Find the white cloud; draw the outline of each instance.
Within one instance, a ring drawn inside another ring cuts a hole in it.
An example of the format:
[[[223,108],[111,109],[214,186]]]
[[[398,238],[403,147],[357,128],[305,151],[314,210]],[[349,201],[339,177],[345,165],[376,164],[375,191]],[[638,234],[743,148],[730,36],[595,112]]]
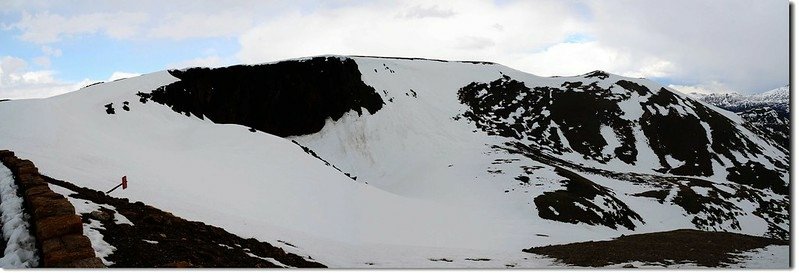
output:
[[[46,45],[41,47],[41,49],[45,56],[59,57],[62,55],[62,51],[60,49],[51,47]]]
[[[116,71],[115,73],[114,71],[107,81],[109,82],[121,79],[129,78],[139,76],[142,74],[138,73],[133,73]]]
[[[218,67],[222,66],[226,64],[221,57],[215,55],[211,55],[213,56],[209,56],[197,58],[167,65],[165,69],[179,69],[191,67]]]
[[[404,13],[402,17],[413,18],[446,18],[455,15],[454,11],[447,9],[442,9],[436,5],[425,7],[419,5],[413,7],[409,9]]]
[[[39,66],[43,68],[49,68],[51,65],[51,61],[49,57],[45,56],[41,56],[33,59],[33,62]]]
[[[54,76],[56,72],[49,70],[37,70],[29,71],[27,62],[19,58],[8,56],[0,58],[0,99],[44,98],[65,93],[76,90],[92,82],[86,79],[76,83],[70,83],[59,81]]]
[[[733,90],[724,84],[717,81],[712,81],[703,84],[693,85],[669,85],[668,87],[676,90],[681,92],[685,94],[696,93],[704,94],[719,93],[741,93],[741,92]]]
[[[130,38],[136,35],[139,30],[139,25],[147,20],[147,15],[142,13],[129,13],[125,12],[105,13],[91,13],[67,17],[57,14],[52,14],[48,12],[44,12],[33,14],[23,11],[22,18],[19,22],[10,25],[9,27],[23,32],[19,37],[21,40],[39,44],[45,44],[57,42],[66,37],[84,34],[91,34],[101,32],[113,38],[120,39]]]
[[[75,6],[52,3],[37,9],[46,11],[29,13],[25,7],[18,22],[7,24],[3,23],[3,28],[17,30],[22,33],[17,37],[24,41],[40,44],[50,44],[59,42],[66,38],[71,38],[94,34],[102,34],[115,39],[126,39],[143,40],[152,38],[178,40],[197,38],[230,38],[238,35],[250,27],[256,14],[260,16],[267,16],[271,14],[268,10],[279,9],[280,4],[257,0],[250,5],[240,1],[239,6],[226,3],[186,1],[143,1],[135,3],[83,1],[83,6],[75,13]],[[259,8],[268,12],[254,11]],[[51,53],[59,54],[56,50]]]
[[[446,18],[408,17],[407,14],[418,14],[422,1],[388,2],[370,5],[347,6],[315,11],[310,13],[292,12],[258,25],[244,33],[239,39],[242,48],[236,55],[242,62],[255,63],[322,54],[371,55],[481,60],[496,61],[507,64],[523,53],[531,53],[535,49],[560,42],[569,34],[579,31],[578,19],[569,13],[569,6],[559,1],[514,2],[499,7],[488,1],[464,0],[460,1],[437,1],[436,10],[452,11]]]
[[[166,66],[217,66],[236,62],[255,63],[322,54],[373,55],[492,61],[539,75],[571,75],[599,69],[628,76],[666,78],[668,82],[684,86],[714,86],[714,82],[745,92],[761,91],[785,85],[788,80],[788,3],[781,1],[726,1],[722,3],[712,0],[636,1],[615,0],[599,1],[558,1],[552,0],[499,2],[487,0],[443,0],[434,2],[419,0],[389,1],[239,1],[235,2],[178,0],[168,1],[146,0],[131,2],[78,0],[69,2],[55,1],[17,1],[0,7],[0,11],[13,12],[27,10],[48,12],[20,12],[21,20],[3,27],[20,32],[19,39],[43,45],[41,58],[29,61],[44,70],[62,54],[56,43],[66,38],[97,34],[119,39],[133,39],[166,46],[175,41],[200,38],[237,39],[241,48],[233,57],[215,52],[196,52],[198,58]],[[583,36],[588,38],[568,41],[571,35]]]
[[[192,38],[227,37],[234,37],[250,27],[253,19],[248,16],[231,12],[223,12],[219,14],[211,14],[197,13],[193,14],[175,13],[169,15],[156,27],[151,30],[148,35],[154,38],[167,38],[177,40]]]

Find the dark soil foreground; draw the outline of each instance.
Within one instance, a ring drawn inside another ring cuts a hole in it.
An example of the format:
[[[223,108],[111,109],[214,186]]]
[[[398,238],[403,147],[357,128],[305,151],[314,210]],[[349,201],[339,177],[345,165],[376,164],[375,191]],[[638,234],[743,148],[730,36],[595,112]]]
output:
[[[113,210],[102,210],[111,217],[98,217],[88,214],[82,215],[83,221],[88,223],[90,218],[101,221],[105,230],[99,230],[103,236],[105,241],[118,249],[106,259],[115,263],[110,267],[135,268],[170,267],[229,267],[242,268],[281,267],[259,257],[272,258],[285,265],[296,267],[326,267],[319,263],[312,261],[310,257],[302,257],[285,251],[268,243],[252,239],[243,239],[220,228],[193,221],[183,219],[140,202],[130,203],[127,199],[111,197],[102,192],[76,186],[70,183],[43,176],[48,183],[61,186],[75,192],[71,197],[87,200],[99,204],[107,204],[115,207],[117,211],[131,221],[134,225],[116,224],[113,219]]]
[[[560,261],[571,265],[596,267],[636,261],[661,264],[682,263],[693,262],[700,266],[715,267],[724,266],[724,263],[735,263],[736,253],[764,247],[771,245],[787,245],[789,241],[725,232],[711,232],[695,230],[675,230],[673,231],[624,236],[608,241],[594,241],[530,248],[523,251],[555,258]]]

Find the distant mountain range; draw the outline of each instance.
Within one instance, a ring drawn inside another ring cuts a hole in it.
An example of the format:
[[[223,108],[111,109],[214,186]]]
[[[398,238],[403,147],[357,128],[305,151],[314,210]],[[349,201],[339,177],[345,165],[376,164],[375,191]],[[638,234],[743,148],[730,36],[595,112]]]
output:
[[[736,113],[746,121],[745,125],[753,127],[762,134],[775,142],[782,147],[788,149],[790,140],[790,87],[787,85],[766,92],[750,95],[745,95],[737,93],[710,94],[692,93],[690,95],[703,101],[723,109]]]

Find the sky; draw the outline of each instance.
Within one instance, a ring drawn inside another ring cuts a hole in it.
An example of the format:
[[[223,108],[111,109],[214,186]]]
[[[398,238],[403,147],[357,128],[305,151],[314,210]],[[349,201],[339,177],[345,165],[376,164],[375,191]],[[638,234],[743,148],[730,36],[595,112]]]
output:
[[[221,0],[148,0],[126,1],[76,0],[68,1],[0,0],[0,99],[40,98],[76,90],[88,84],[174,68],[262,63],[300,57],[329,54],[416,57],[455,60],[491,61],[540,76],[569,76],[600,70],[631,77],[645,77],[684,92],[722,92],[757,93],[787,85],[789,80],[789,6],[786,0],[680,0],[658,1],[608,0],[514,0],[360,1],[338,0],[317,1]]]

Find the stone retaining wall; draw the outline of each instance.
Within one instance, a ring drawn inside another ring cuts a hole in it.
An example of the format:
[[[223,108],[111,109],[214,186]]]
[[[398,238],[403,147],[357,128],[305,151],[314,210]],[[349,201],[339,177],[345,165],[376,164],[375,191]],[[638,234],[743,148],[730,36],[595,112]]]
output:
[[[24,200],[25,211],[31,216],[30,222],[32,230],[36,239],[37,247],[40,251],[41,267],[105,267],[100,259],[96,257],[90,241],[83,233],[83,227],[81,219],[76,213],[73,205],[63,196],[52,191],[39,173],[37,168],[31,161],[18,158],[10,150],[0,150],[0,162],[12,171],[18,188],[18,193]]]

